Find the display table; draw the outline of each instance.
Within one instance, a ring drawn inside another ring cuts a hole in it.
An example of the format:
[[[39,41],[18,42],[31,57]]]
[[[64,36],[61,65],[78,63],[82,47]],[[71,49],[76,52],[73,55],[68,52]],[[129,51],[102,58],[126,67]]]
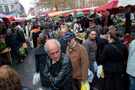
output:
[[[2,59],[5,63],[10,62],[12,65],[12,61],[11,52],[10,54],[11,49],[5,48],[4,50],[0,52],[1,57]]]
[[[79,44],[80,43],[82,45],[84,45],[85,39],[84,39],[77,37],[76,38]]]

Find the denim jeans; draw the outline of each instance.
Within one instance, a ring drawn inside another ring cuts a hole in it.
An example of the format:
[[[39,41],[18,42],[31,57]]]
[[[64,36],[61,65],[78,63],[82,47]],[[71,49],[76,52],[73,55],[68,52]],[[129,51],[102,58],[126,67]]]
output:
[[[135,90],[135,77],[131,76],[129,76],[130,80],[130,86],[129,90]]]
[[[90,62],[90,69],[92,72],[95,77],[94,63],[95,62]],[[91,84],[90,82],[90,87],[92,90],[95,86],[94,81],[94,78]]]
[[[21,56],[18,48],[16,51],[12,51],[12,53],[16,60],[18,61],[22,59],[22,56]]]
[[[50,87],[46,87],[46,90],[54,90]]]

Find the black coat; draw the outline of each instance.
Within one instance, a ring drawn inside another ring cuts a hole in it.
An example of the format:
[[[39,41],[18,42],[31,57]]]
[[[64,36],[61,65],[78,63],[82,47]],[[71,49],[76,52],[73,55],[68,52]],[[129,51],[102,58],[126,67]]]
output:
[[[35,49],[37,46],[37,38],[38,38],[40,33],[42,32],[40,31],[36,32],[38,33],[34,33],[33,31],[32,35],[34,47]]]
[[[106,39],[100,38],[100,36],[97,40],[97,64],[100,65],[100,60],[103,50],[106,44],[107,45],[108,44],[108,40]]]
[[[60,42],[61,46],[62,53],[65,53],[66,55],[66,49],[68,45],[67,44],[63,37],[61,37],[61,39],[60,37],[58,41]]]
[[[52,87],[53,89],[54,90],[57,88],[59,88],[56,90],[73,90],[72,85],[72,77],[73,71],[71,62],[69,58],[66,54],[62,53],[59,61],[58,61],[54,64],[52,64],[52,61],[50,57],[48,56],[46,61],[47,61],[45,66],[44,73],[46,81],[48,84],[48,85]]]
[[[6,36],[5,39],[6,46],[9,47],[14,51],[18,50],[20,47],[20,43],[19,38],[16,33],[12,33],[10,36]]]
[[[36,72],[40,72],[41,82],[41,84],[44,88],[46,85],[45,79],[43,74],[44,68],[46,64],[46,57],[48,56],[44,48],[44,43],[39,49],[37,48],[34,49],[34,53],[36,61]]]
[[[113,43],[106,45],[104,48],[101,59],[101,64],[103,65],[103,69],[109,72],[122,72],[124,69],[124,60],[126,60],[128,56],[127,48],[126,45],[124,45],[119,42],[113,42]],[[123,55],[115,48],[112,46],[112,44],[116,46],[123,54]]]
[[[23,31],[19,29],[17,32],[17,34],[19,38],[20,42],[25,42],[26,41],[25,38]]]

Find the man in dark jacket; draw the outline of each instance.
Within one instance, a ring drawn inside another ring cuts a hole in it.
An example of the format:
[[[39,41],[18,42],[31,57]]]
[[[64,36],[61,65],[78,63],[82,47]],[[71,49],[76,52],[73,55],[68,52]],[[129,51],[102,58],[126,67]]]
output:
[[[103,50],[106,44],[107,46],[108,42],[108,36],[107,35],[108,31],[108,27],[107,26],[103,28],[104,29],[99,31],[101,35],[100,36],[97,40],[97,64],[100,65],[100,60]]]
[[[19,51],[20,45],[19,38],[16,33],[12,33],[11,29],[8,29],[7,32],[7,34],[5,38],[6,46],[9,48],[11,48],[11,52],[12,52],[14,56],[17,61],[16,62],[17,64],[20,60],[20,62],[23,62],[22,58]]]
[[[33,33],[32,34],[33,41],[34,47],[35,49],[37,46],[37,39],[39,36],[39,35],[41,32],[39,28],[40,28],[39,25],[35,25],[35,28]]]
[[[95,28],[91,28],[88,32],[89,37],[87,38],[84,44],[84,46],[88,52],[89,59],[90,63],[90,69],[93,73],[95,76],[94,63],[96,60],[96,52],[97,48],[96,43],[96,38],[95,40],[96,36],[96,32]],[[89,90],[97,90],[99,89],[95,88],[94,81],[95,80],[93,80],[90,86],[92,87],[90,87],[91,89]]]
[[[66,53],[67,44],[65,39],[65,35],[67,32],[67,28],[66,27],[62,27],[61,29],[61,33],[62,37],[60,37],[58,41],[60,42],[61,46],[62,53],[63,53],[67,54]]]
[[[19,36],[19,41],[22,43],[26,41],[25,38],[23,31],[17,27],[16,26],[16,31],[18,38]]]
[[[48,90],[49,90],[51,89],[47,89],[51,87],[52,89],[53,90],[73,90],[72,85],[72,76],[73,72],[72,65],[69,58],[66,54],[62,53],[61,52],[60,45],[58,41],[54,39],[50,39],[52,40],[48,40],[45,45],[45,49],[48,54],[48,56],[46,60],[46,66],[45,64],[44,74],[46,81],[49,85],[50,87],[45,88]]]

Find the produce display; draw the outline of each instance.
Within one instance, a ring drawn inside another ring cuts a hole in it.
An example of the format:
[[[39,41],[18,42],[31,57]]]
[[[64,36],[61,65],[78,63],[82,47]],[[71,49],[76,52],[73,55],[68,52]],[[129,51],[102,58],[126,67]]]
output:
[[[75,34],[77,38],[82,39],[84,39],[86,35],[86,33],[77,33]]]

